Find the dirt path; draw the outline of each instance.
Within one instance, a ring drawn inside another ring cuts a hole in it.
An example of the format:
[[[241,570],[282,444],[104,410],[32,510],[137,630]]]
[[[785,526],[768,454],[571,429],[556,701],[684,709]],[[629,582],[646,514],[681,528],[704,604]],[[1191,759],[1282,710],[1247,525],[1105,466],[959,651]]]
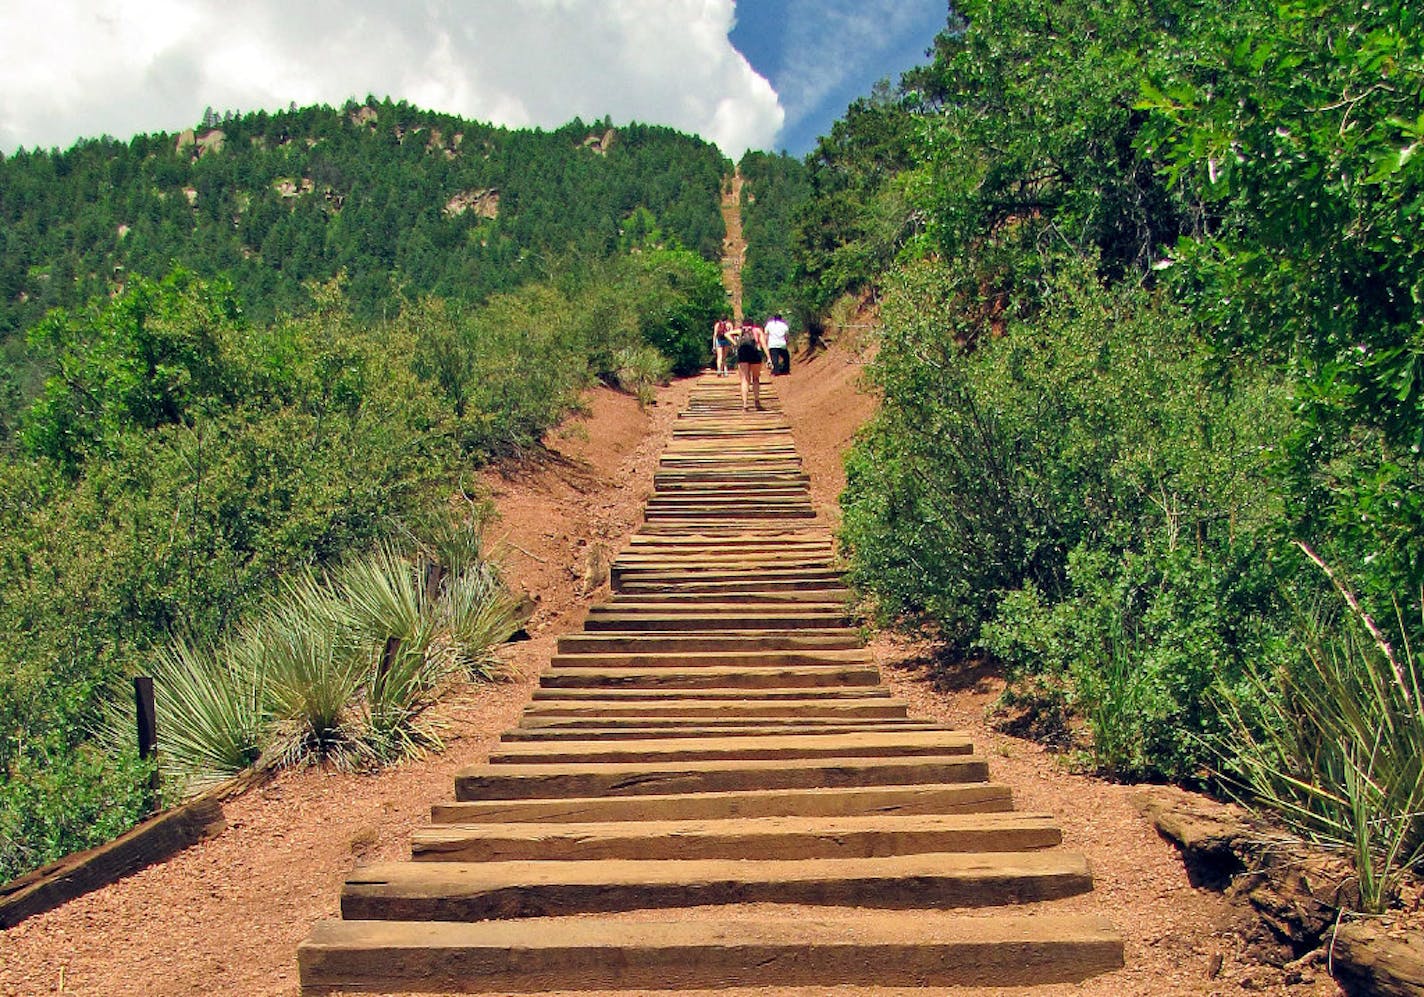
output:
[[[648,415],[624,396],[598,391],[589,418],[572,423],[550,442],[560,458],[510,477],[489,476],[511,549],[510,570],[540,601],[532,640],[509,649],[518,678],[510,684],[465,688],[440,707],[446,726],[447,752],[376,775],[353,775],[310,769],[282,774],[274,783],[228,804],[226,832],[161,865],[0,934],[0,994],[9,997],[56,994],[236,997],[296,997],[295,947],[315,921],[335,915],[340,884],[356,863],[408,858],[410,832],[427,822],[430,803],[450,799],[455,769],[484,757],[528,701],[535,671],[547,661],[556,634],[575,629],[586,606],[600,597],[577,594],[592,542],[617,550],[637,522],[672,417],[685,401],[688,383],[668,388]],[[1180,995],[1258,993],[1322,997],[1340,992],[1319,969],[1298,986],[1286,986],[1281,973],[1244,962],[1230,925],[1233,913],[1218,895],[1192,888],[1173,849],[1158,838],[1132,804],[1133,790],[1069,772],[1061,760],[1036,746],[986,729],[982,709],[997,692],[992,678],[943,689],[927,678],[914,647],[880,637],[872,644],[887,680],[920,717],[948,720],[968,730],[990,759],[993,778],[1011,785],[1021,810],[1051,812],[1065,829],[1066,844],[1089,855],[1099,886],[1086,901],[1104,908],[1128,937],[1126,969],[1081,985],[1035,989],[1039,995]],[[816,503],[831,512],[838,487],[840,454],[873,405],[856,383],[862,358],[834,349],[809,361],[799,359],[778,386],[809,469]],[[717,992],[721,997],[828,994],[849,997],[912,991],[832,987]]]

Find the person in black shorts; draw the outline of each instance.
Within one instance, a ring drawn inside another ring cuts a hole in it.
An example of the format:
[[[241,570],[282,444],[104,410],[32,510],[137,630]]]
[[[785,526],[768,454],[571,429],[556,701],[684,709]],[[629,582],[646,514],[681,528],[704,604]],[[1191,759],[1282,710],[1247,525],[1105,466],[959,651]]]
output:
[[[720,319],[714,324],[713,346],[716,363],[716,371],[718,376],[725,376],[727,372],[727,362],[728,354],[733,346],[732,334],[733,324],[729,319]]]
[[[740,383],[742,410],[748,411],[748,393],[749,385],[756,409],[761,411],[760,392],[760,378],[766,347],[764,331],[749,320],[744,320],[737,341],[736,353]]]
[[[790,370],[790,357],[788,345],[789,326],[778,312],[764,326],[765,337],[768,353],[770,372],[772,377],[789,374]]]

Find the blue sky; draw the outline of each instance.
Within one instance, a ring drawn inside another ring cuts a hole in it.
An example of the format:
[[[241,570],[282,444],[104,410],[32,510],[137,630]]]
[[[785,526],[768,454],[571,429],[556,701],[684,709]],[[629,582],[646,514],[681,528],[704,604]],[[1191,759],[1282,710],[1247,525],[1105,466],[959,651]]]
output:
[[[948,14],[946,0],[421,0],[242,0],[4,0],[0,2],[0,152],[25,147],[67,147],[82,138],[178,130],[196,125],[205,109],[248,111],[389,96],[427,108],[514,127],[556,127],[576,117],[662,124],[704,136],[735,159],[749,148],[805,153],[854,98],[919,61]]]
[[[923,62],[936,34],[945,28],[948,11],[947,0],[736,0],[736,24],[730,36],[732,43],[777,92],[787,116],[775,140],[776,148],[799,156],[807,153],[853,100],[868,93],[875,82],[885,77],[895,82],[901,73]]]

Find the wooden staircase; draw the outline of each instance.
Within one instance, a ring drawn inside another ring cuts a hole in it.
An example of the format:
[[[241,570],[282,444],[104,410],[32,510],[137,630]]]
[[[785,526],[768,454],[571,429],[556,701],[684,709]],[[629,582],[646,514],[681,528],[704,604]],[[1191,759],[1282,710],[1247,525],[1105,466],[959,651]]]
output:
[[[774,397],[764,412],[742,413],[734,380],[708,376],[698,385],[661,461],[643,527],[612,566],[613,599],[590,610],[583,633],[563,637],[517,729],[507,732],[489,760],[458,773],[454,801],[434,806],[431,825],[414,834],[412,860],[354,870],[341,892],[342,919],[318,924],[298,950],[303,991],[534,992],[544,990],[715,988],[733,986],[1017,986],[1081,980],[1123,965],[1122,939],[1104,918],[1055,912],[1052,902],[1092,890],[1091,872],[1082,856],[1060,849],[1061,833],[1048,816],[1019,813],[964,734],[907,716],[906,703],[890,696],[846,611],[847,593],[832,563],[832,540],[810,505],[805,474]]]

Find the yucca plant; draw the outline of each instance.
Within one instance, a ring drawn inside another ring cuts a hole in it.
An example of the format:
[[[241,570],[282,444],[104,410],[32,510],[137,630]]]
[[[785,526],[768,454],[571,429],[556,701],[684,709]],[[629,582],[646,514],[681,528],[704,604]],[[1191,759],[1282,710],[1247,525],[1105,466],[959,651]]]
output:
[[[383,544],[370,554],[342,568],[333,578],[335,592],[347,612],[357,656],[364,662],[365,741],[377,758],[390,759],[418,754],[424,747],[440,744],[435,728],[419,720],[454,669],[454,660],[436,644],[438,602],[433,600],[418,565],[391,544]]]
[[[359,734],[353,723],[351,707],[363,678],[360,658],[345,608],[326,584],[308,569],[287,582],[280,595],[241,636],[241,640],[256,642],[264,664],[268,702],[284,733],[279,759],[290,764],[311,757],[330,758],[340,763],[352,762],[361,754]]]
[[[376,656],[365,688],[363,741],[374,761],[390,761],[417,756],[428,748],[441,746],[441,742],[435,724],[423,720],[423,714],[434,703],[440,684],[451,669],[428,645],[424,648],[409,647],[393,638]]]
[[[472,568],[492,565],[489,555],[486,531],[487,522],[492,514],[489,508],[472,502],[465,515],[459,514],[447,508],[418,518],[407,527],[407,532],[421,556],[439,568],[446,580],[458,576]]]
[[[364,645],[385,646],[388,639],[397,638],[408,650],[423,652],[432,637],[433,602],[429,599],[414,563],[391,543],[380,545],[371,553],[340,568],[331,579],[334,595],[341,603],[354,640]]]
[[[440,625],[452,642],[459,663],[471,678],[491,679],[498,677],[502,670],[492,652],[493,648],[507,641],[519,627],[519,602],[490,566],[482,565],[465,571],[448,586],[440,604]]]
[[[180,793],[209,787],[257,762],[269,736],[269,717],[264,705],[264,676],[248,657],[230,652],[228,647],[199,646],[181,638],[156,651],[148,666],[154,682],[155,711],[158,718],[158,760],[165,783],[176,784]],[[132,738],[131,704],[113,709],[106,725],[111,731],[110,741],[117,744]]]
[[[665,383],[671,372],[671,363],[661,351],[649,346],[621,348],[615,352],[613,359],[615,377],[620,388],[636,395],[640,405],[645,407],[655,399],[654,389],[658,384]]]
[[[1295,673],[1251,674],[1245,692],[1223,690],[1235,754],[1223,760],[1223,774],[1239,789],[1243,802],[1276,816],[1295,834],[1349,855],[1357,871],[1361,907],[1370,913],[1384,910],[1395,896],[1401,876],[1424,858],[1424,717],[1418,663],[1408,643],[1398,655],[1343,587],[1336,583],[1356,614],[1334,629],[1307,622],[1301,629],[1305,661]]]

